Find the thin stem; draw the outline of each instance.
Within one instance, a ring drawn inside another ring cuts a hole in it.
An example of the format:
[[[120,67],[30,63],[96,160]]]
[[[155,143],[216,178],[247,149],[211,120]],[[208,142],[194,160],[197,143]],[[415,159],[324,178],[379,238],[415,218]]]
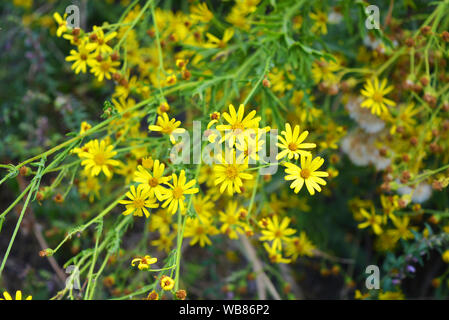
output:
[[[7,260],[9,255],[16,236],[27,208],[33,192],[29,191],[28,195],[23,208],[20,215],[15,228],[13,234],[11,238],[6,252],[1,265],[0,268],[0,279]],[[36,180],[32,180],[34,181],[28,186],[34,187]],[[27,186],[27,188],[24,192],[29,188]]]

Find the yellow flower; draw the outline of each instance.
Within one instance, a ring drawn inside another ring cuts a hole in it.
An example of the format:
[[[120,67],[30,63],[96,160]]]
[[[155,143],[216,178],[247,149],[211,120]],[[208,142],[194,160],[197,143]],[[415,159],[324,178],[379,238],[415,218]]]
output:
[[[80,130],[80,134],[82,134],[86,132],[87,131],[93,127],[88,123],[89,122],[84,121],[81,123]]]
[[[153,175],[149,172],[143,167],[139,165],[137,169],[138,169],[134,174],[134,181],[139,183],[144,186],[149,191],[151,197],[155,196],[160,201],[162,200],[162,196],[166,189],[161,185],[167,182],[172,178],[163,176],[165,168],[165,165],[158,160],[155,160],[152,167]]]
[[[94,48],[94,44],[83,41],[78,45],[78,51],[72,49],[70,52],[70,55],[65,58],[66,61],[75,61],[71,67],[75,72],[77,74],[80,72],[86,73],[87,66],[92,67],[97,62],[95,59],[95,54],[91,53]]]
[[[398,113],[394,117],[388,114],[386,119],[393,124],[390,130],[390,134],[395,134],[398,130],[398,128],[405,130],[404,133],[412,132],[415,128],[416,124],[416,119],[412,118],[420,112],[420,108],[415,108],[415,103],[411,103],[407,104],[403,104],[399,105]]]
[[[111,167],[114,167],[120,165],[119,161],[111,159],[113,157],[118,153],[113,150],[113,146],[108,144],[104,139],[100,143],[96,138],[89,147],[88,151],[79,153],[79,157],[85,159],[81,163],[85,168],[92,176],[98,176],[100,172],[103,172],[108,178],[112,177]]]
[[[225,112],[221,116],[229,123],[227,124],[217,125],[217,130],[221,131],[225,131],[225,136],[223,137],[221,142],[225,141],[229,141],[229,146],[232,147],[235,143],[236,138],[241,140],[245,136],[244,131],[247,129],[254,129],[258,128],[261,117],[253,117],[257,114],[255,110],[251,111],[244,119],[244,105],[241,103],[237,112],[231,103],[229,106],[229,113]]]
[[[443,252],[442,257],[442,258],[445,263],[449,263],[449,250],[447,250]]]
[[[180,126],[181,122],[176,120],[175,118],[169,119],[167,113],[163,113],[162,116],[159,116],[157,121],[157,125],[149,125],[148,129],[151,131],[163,132],[161,133],[169,135],[170,139],[170,140],[174,145],[176,142],[175,138],[173,134],[173,133],[178,134],[182,133],[186,130],[182,128],[177,128]]]
[[[105,36],[103,29],[101,27],[93,26],[93,31],[90,36],[90,37],[93,41],[93,47],[95,51],[95,54],[107,54],[112,52],[113,50],[108,44],[108,42],[115,38],[117,36],[117,32],[112,32]]]
[[[305,131],[300,134],[300,126],[298,125],[295,126],[293,132],[290,125],[290,124],[286,122],[286,131],[282,131],[281,133],[285,137],[278,136],[279,143],[277,143],[277,146],[284,150],[279,153],[276,158],[278,160],[288,155],[288,160],[293,158],[298,159],[300,155],[309,156],[311,152],[300,149],[311,149],[316,147],[316,144],[312,143],[302,143],[307,137],[309,133],[308,131]]]
[[[58,28],[56,32],[57,36],[58,37],[59,37],[68,30],[67,25],[67,21],[61,17],[61,15],[57,12],[56,11],[53,15],[54,20],[55,19],[58,26]]]
[[[221,211],[219,213],[219,220],[222,224],[220,231],[225,234],[227,234],[230,239],[238,239],[237,232],[243,233],[242,224],[240,220],[240,211],[237,202],[233,201],[229,201],[225,212]]]
[[[369,213],[363,208],[360,209],[360,213],[366,220],[365,222],[358,224],[358,228],[362,229],[371,226],[374,232],[378,235],[382,233],[382,227],[381,229],[382,220],[382,216],[378,215],[376,215],[374,207],[371,207],[371,213]]]
[[[396,228],[397,229],[388,230],[388,233],[393,237],[397,239],[405,239],[403,240],[413,239],[414,237],[413,233],[409,230],[410,228],[409,226],[410,218],[406,216],[405,215],[402,219],[397,217],[393,215],[390,215],[390,219],[391,219]]]
[[[213,15],[211,11],[208,9],[207,4],[203,2],[204,3],[199,3],[198,5],[190,7],[190,16],[192,20],[206,23],[213,19]]]
[[[93,203],[95,196],[98,200],[100,198],[100,194],[99,193],[100,189],[100,185],[98,179],[95,177],[87,176],[86,180],[81,180],[79,183],[79,191],[81,195],[85,196],[89,196],[89,201]]]
[[[161,102],[157,108],[157,113],[158,115],[162,115],[162,114],[167,112],[171,109],[170,108],[169,104],[165,101],[163,102]]]
[[[192,204],[194,208],[198,215],[202,216],[211,217],[212,215],[212,211],[214,210],[215,206],[213,202],[210,197],[209,195],[203,196],[199,194],[198,194],[194,196]]]
[[[258,129],[257,129],[255,135],[251,136],[252,135],[247,135],[241,140],[237,141],[235,145],[236,149],[240,151],[240,154],[237,161],[239,162],[248,161],[250,158],[254,160],[259,160],[259,153],[262,149],[265,143],[263,136],[259,134],[259,131],[263,131]]]
[[[311,29],[312,32],[319,34],[327,34],[327,23],[328,19],[327,15],[323,12],[322,11],[318,11],[315,13],[311,13],[309,14],[310,18],[314,20],[315,22]]]
[[[153,167],[154,161],[152,158],[153,157],[146,157],[142,158],[142,164],[143,168],[147,169],[151,169]]]
[[[236,160],[235,152],[233,152],[233,161],[230,163],[224,159],[222,160],[222,164],[218,164],[213,167],[214,172],[215,176],[215,180],[214,184],[217,186],[221,184],[220,189],[219,188],[221,194],[227,189],[230,196],[234,193],[241,193],[241,188],[243,185],[243,180],[249,180],[254,179],[252,175],[243,171],[248,168],[248,164],[246,163],[239,164]]]
[[[179,177],[173,173],[172,176],[173,184],[166,182],[164,183],[170,187],[170,189],[163,191],[165,192],[161,200],[166,200],[162,205],[163,209],[168,206],[168,211],[175,215],[179,207],[182,213],[185,209],[184,203],[185,195],[198,193],[200,189],[192,187],[197,183],[195,179],[190,181],[186,183],[185,171],[181,170]]]
[[[383,292],[379,293],[379,300],[403,300],[404,298],[404,296],[402,292],[397,292],[385,291],[387,292]]]
[[[192,238],[189,244],[192,246],[198,242],[202,248],[206,245],[211,245],[211,241],[208,236],[217,235],[218,231],[212,224],[212,219],[205,217],[201,217],[201,220],[197,218],[192,219],[190,218],[187,219],[184,234],[185,238]]]
[[[316,248],[313,244],[307,237],[306,233],[302,231],[299,237],[295,237],[290,240],[292,241],[287,242],[287,246],[286,249],[287,255],[292,257],[293,260],[296,260],[298,256],[310,256],[310,257],[314,256],[314,251]]]
[[[147,300],[159,300],[159,296],[158,293],[154,290],[152,290],[148,295],[146,299]]]
[[[382,114],[388,114],[388,110],[387,106],[394,106],[397,104],[391,100],[384,97],[386,95],[394,89],[392,85],[387,87],[387,80],[384,78],[380,84],[378,78],[374,78],[374,82],[368,79],[365,84],[364,89],[361,90],[361,94],[367,98],[361,103],[361,107],[370,108],[372,113],[379,116]]]
[[[144,270],[149,268],[150,265],[155,263],[157,262],[157,258],[153,257],[149,256],[151,255],[147,255],[142,258],[136,258],[132,260],[131,265],[134,266],[135,266],[136,263],[140,263],[138,265],[138,269],[140,270]]]
[[[274,215],[273,218],[266,218],[266,225],[261,232],[263,236],[259,237],[261,241],[273,241],[273,247],[276,251],[277,249],[282,250],[282,240],[287,242],[292,240],[288,237],[294,234],[296,230],[288,227],[290,222],[290,218],[286,217],[285,216],[279,224],[279,219],[277,215]]]
[[[151,213],[145,208],[157,208],[158,206],[154,197],[150,197],[150,192],[147,188],[146,190],[143,185],[138,185],[137,189],[131,184],[130,191],[126,192],[126,196],[131,200],[120,200],[119,203],[126,205],[126,210],[122,214],[126,216],[132,213],[134,214],[132,215],[142,217],[144,213],[147,219]]]
[[[270,260],[270,262],[275,263],[290,263],[291,261],[291,259],[283,258],[281,253],[276,249],[274,245],[271,247],[267,244],[269,243],[264,243],[263,245],[268,254],[268,256]]]
[[[116,66],[117,68],[120,64],[121,63],[118,61],[114,61],[109,57],[105,59],[101,59],[101,61],[95,60],[96,61],[91,67],[91,73],[92,73],[96,76],[98,81],[103,82],[104,78],[109,79],[111,79],[111,74],[117,72]]]
[[[362,294],[360,290],[356,290],[355,293],[355,299],[360,300],[362,300],[368,298],[370,296],[369,293]]]
[[[232,38],[234,34],[234,29],[230,28],[227,28],[224,32],[223,37],[221,40],[217,37],[213,35],[210,33],[206,33],[206,37],[208,38],[208,43],[205,44],[205,47],[210,48],[225,48],[230,39],[232,39]]]
[[[307,156],[301,155],[301,167],[296,166],[295,164],[289,163],[285,163],[286,168],[285,172],[289,175],[285,176],[285,180],[294,180],[290,186],[291,189],[294,189],[294,192],[297,193],[301,190],[304,184],[305,184],[308,191],[311,195],[314,195],[316,189],[319,193],[322,190],[319,184],[326,185],[326,181],[320,177],[328,177],[328,173],[323,171],[315,171],[324,163],[324,159],[320,157],[316,157],[316,158],[312,160],[312,156]]]
[[[15,295],[15,299],[13,299],[9,293],[5,291],[3,294],[4,298],[0,298],[0,300],[22,300],[22,292],[19,290],[17,290]],[[30,295],[24,300],[32,300],[32,296]]]
[[[322,81],[329,83],[335,83],[337,80],[337,76],[333,73],[341,69],[338,63],[331,60],[327,61],[322,56],[320,59],[313,62],[311,71],[315,83],[318,83]]]
[[[154,246],[156,246],[159,251],[164,251],[167,253],[169,253],[172,247],[174,238],[175,238],[175,234],[174,233],[172,234],[161,234],[159,238],[160,239],[153,240],[151,241],[151,245]]]
[[[175,282],[173,279],[168,276],[163,275],[160,281],[161,288],[165,291],[169,291],[173,289]]]

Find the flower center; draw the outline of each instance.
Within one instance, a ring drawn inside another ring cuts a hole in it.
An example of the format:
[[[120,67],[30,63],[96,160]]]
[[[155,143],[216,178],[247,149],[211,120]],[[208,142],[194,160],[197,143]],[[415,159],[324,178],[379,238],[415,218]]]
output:
[[[143,208],[144,206],[144,200],[139,198],[140,199],[135,199],[133,203],[135,208],[138,209]],[[145,257],[144,259],[141,260],[145,261]]]
[[[149,178],[148,184],[152,187],[154,188],[155,187],[159,184],[158,179],[154,177],[153,176],[150,180]]]
[[[198,226],[196,230],[196,234],[199,235],[203,234],[204,232],[204,228],[202,226]]]
[[[172,190],[173,198],[178,199],[180,199],[183,195],[184,190],[180,187],[176,187]]]
[[[383,99],[383,95],[378,91],[376,91],[373,95],[373,100],[378,103],[381,103]]]
[[[164,126],[162,130],[163,133],[167,134],[171,134],[174,130],[175,129],[174,126],[173,126],[169,124],[168,124]]]
[[[236,122],[231,126],[232,130],[244,130],[244,125],[240,122],[236,121],[238,122]]]
[[[305,179],[309,178],[311,174],[309,169],[302,169],[300,173],[300,176],[304,179]]]
[[[226,169],[225,174],[228,179],[233,180],[238,176],[238,171],[236,167],[234,166],[228,166]]]
[[[97,153],[94,157],[94,161],[96,164],[100,166],[105,164],[106,160],[106,159],[103,153]]]
[[[100,67],[103,72],[107,72],[109,70],[110,66],[111,65],[107,62],[104,62],[100,64]]]
[[[292,151],[296,151],[298,147],[297,147],[296,143],[292,142],[288,145],[288,149]]]

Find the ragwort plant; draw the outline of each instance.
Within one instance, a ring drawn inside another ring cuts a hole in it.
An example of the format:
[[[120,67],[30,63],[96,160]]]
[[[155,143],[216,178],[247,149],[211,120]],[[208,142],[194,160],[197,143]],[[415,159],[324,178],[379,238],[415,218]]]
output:
[[[334,2],[238,0],[231,4],[193,1],[178,8],[159,1],[120,1],[125,8],[117,21],[85,28],[70,28],[62,10],[49,13],[55,21],[53,37],[66,40],[71,47],[63,61],[82,81],[107,90],[107,98],[92,120],[80,119],[79,128],[52,148],[15,164],[1,164],[4,174],[0,184],[16,178],[26,182],[17,198],[0,215],[0,226],[11,223],[12,210],[24,202],[0,265],[1,277],[28,209],[52,202],[76,212],[70,221],[62,216],[58,229],[65,230],[51,248],[42,248],[41,256],[59,260],[64,268],[74,266],[81,284],[62,287],[51,299],[143,298],[148,299],[202,297],[302,298],[309,297],[295,277],[307,277],[314,268],[322,278],[339,277],[344,281],[339,296],[364,299],[403,299],[408,280],[417,274],[417,265],[425,265],[432,252],[441,252],[441,263],[449,263],[448,238],[448,187],[449,80],[445,72],[448,59],[448,2],[387,4],[382,28],[369,31],[363,26],[367,16],[363,1],[338,1]],[[364,290],[364,267],[369,264],[382,264],[381,290]],[[435,297],[448,297],[447,270],[434,277]],[[226,154],[212,154],[213,163],[194,163],[194,156],[210,157],[210,143],[226,150]],[[173,155],[187,147],[192,148],[185,162],[175,162]],[[195,135],[194,121],[201,121],[201,136],[187,141],[178,138]],[[274,162],[260,156],[267,150],[278,150]],[[215,270],[224,257],[233,271]],[[426,10],[426,16],[406,13],[409,8]],[[32,1],[14,1],[14,5],[30,9]],[[64,262],[60,256],[70,243],[71,253]],[[213,285],[199,279],[207,272]],[[267,174],[266,168],[277,166],[276,174]],[[235,266],[241,257],[249,263]]]

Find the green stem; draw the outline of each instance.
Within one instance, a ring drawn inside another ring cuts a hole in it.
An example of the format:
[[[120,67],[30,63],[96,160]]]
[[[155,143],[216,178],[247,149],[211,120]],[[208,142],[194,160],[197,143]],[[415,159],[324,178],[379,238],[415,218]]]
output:
[[[7,250],[1,264],[0,269],[0,279],[7,260],[9,255],[16,236],[27,208],[33,192],[29,191],[27,198],[21,212],[12,236],[9,243]],[[28,186],[34,187],[36,180],[32,180],[34,181]]]

